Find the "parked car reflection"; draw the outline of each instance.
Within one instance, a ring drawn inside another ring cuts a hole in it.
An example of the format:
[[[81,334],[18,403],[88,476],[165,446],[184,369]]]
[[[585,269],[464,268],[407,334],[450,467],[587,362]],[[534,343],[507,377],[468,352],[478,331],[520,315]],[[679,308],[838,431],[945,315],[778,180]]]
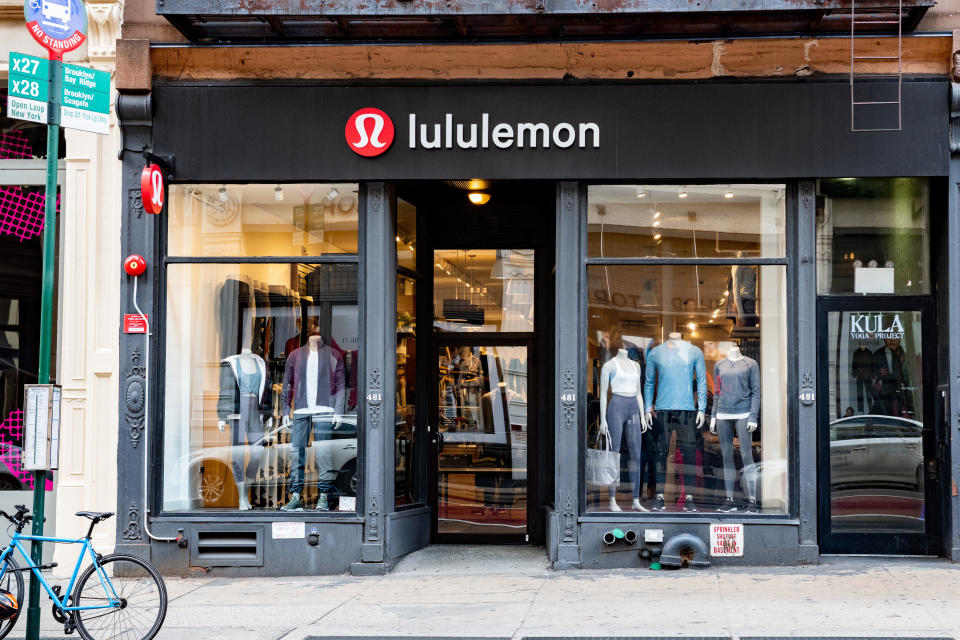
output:
[[[882,530],[891,531],[924,531],[924,473],[922,435],[923,425],[918,421],[906,418],[868,414],[837,419],[830,425],[830,462],[832,527],[834,531]]]

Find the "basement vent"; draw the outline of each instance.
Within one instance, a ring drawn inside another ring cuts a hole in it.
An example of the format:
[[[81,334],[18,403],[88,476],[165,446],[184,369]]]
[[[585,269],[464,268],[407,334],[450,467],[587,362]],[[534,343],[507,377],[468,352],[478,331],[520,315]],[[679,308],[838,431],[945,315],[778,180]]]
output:
[[[239,530],[224,530],[202,529],[194,532],[191,559],[191,565],[207,567],[216,566],[263,566],[262,528]]]

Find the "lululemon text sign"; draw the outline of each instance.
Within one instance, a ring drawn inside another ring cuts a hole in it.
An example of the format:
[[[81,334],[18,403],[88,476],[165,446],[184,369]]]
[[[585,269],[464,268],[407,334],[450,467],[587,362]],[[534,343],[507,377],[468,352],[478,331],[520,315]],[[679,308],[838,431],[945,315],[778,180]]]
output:
[[[389,149],[393,141],[395,132],[393,122],[386,113],[376,108],[368,107],[357,111],[348,119],[345,130],[345,137],[350,149],[361,156],[370,157],[381,155]]]

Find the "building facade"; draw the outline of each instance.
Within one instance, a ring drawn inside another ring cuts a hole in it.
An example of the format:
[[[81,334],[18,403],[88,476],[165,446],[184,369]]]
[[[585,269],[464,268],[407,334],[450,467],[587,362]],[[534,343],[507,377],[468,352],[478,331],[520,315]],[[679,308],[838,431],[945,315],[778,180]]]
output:
[[[113,113],[110,134],[103,136],[72,130],[61,130],[58,207],[58,240],[53,347],[52,381],[63,386],[61,467],[47,480],[46,529],[65,536],[85,534],[86,526],[73,514],[84,507],[115,511],[117,490],[115,466],[117,393],[119,284],[114,274],[120,264],[120,204],[118,198],[120,133]],[[1,501],[7,511],[15,504],[32,504],[33,474],[21,471],[23,384],[36,383],[38,371],[44,189],[46,172],[46,126],[6,117],[6,83],[9,52],[46,56],[24,26],[23,3],[0,2],[0,78],[3,82],[0,130],[0,331],[0,437],[3,464]],[[86,44],[66,56],[66,61],[114,73],[123,2],[86,2],[88,27]],[[116,537],[113,531],[96,531],[95,542],[103,553],[112,549]]]
[[[387,571],[401,556],[432,543],[543,545],[555,568],[625,567],[816,562],[822,553],[895,553],[955,557],[958,534],[950,401],[960,360],[949,320],[958,303],[951,127],[953,35],[934,31],[946,17],[921,3],[851,14],[850,6],[796,5],[745,12],[723,6],[625,15],[565,6],[439,9],[386,3],[370,13],[325,3],[323,11],[280,3],[264,7],[168,1],[127,3],[118,77],[123,166],[122,254],[143,254],[149,269],[139,282],[121,276],[121,314],[141,307],[151,320],[151,336],[120,333],[117,547],[147,556],[170,573],[202,567],[226,573],[264,575]],[[135,199],[145,161],[158,162],[169,176],[165,211],[151,217]]]

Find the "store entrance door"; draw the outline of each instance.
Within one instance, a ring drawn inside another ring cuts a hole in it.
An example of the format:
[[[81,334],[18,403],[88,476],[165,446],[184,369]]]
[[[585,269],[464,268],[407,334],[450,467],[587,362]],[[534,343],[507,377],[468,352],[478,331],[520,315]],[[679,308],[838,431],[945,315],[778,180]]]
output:
[[[530,437],[534,424],[532,372],[532,341],[528,338],[511,338],[505,335],[492,334],[483,336],[460,336],[439,340],[436,349],[436,377],[432,436],[434,472],[433,493],[433,539],[438,542],[524,542],[529,540],[529,517]]]
[[[941,506],[939,420],[934,404],[936,345],[932,342],[935,317],[929,298],[854,298],[821,299],[818,312],[819,374],[820,546],[823,553],[862,554],[938,554]]]

